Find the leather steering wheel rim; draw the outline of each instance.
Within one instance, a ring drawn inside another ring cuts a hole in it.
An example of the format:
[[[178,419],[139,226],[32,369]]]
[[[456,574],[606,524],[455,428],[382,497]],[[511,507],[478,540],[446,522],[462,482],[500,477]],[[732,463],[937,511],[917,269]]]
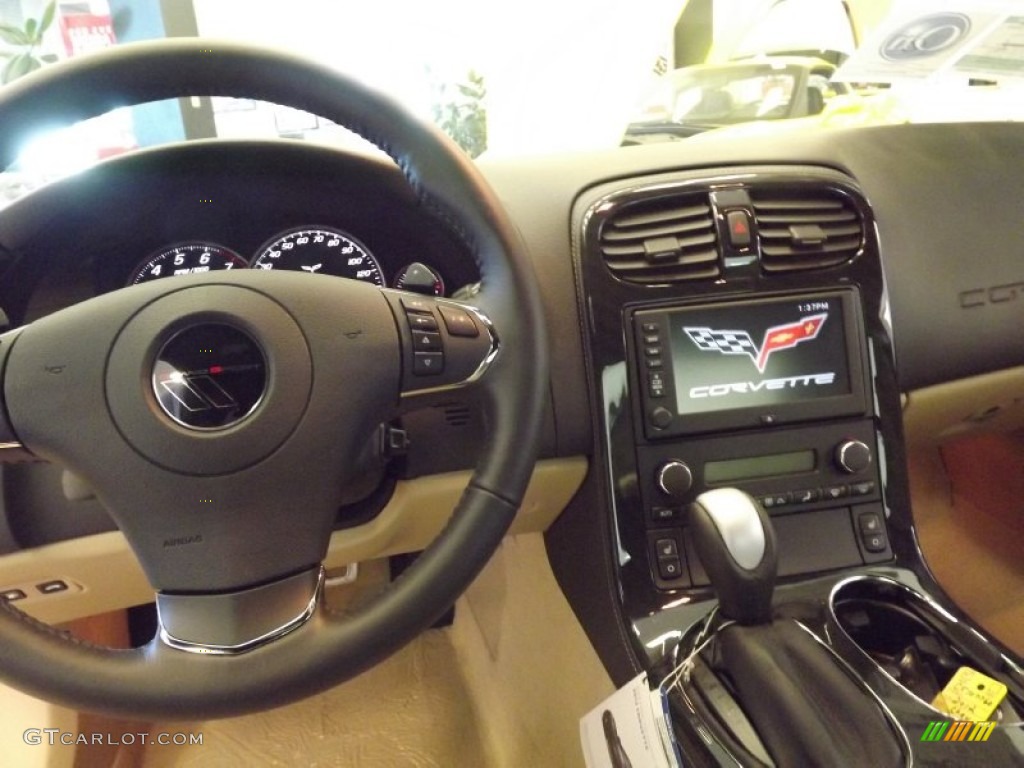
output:
[[[319,609],[303,626],[263,647],[236,655],[215,657],[172,649],[156,638],[136,650],[115,650],[87,644],[34,620],[7,603],[0,604],[0,677],[24,691],[68,706],[139,718],[191,719],[235,715],[281,705],[345,681],[387,657],[426,628],[454,602],[496,550],[519,506],[535,462],[547,396],[547,351],[543,312],[532,270],[518,236],[494,195],[467,157],[437,130],[411,117],[394,102],[331,69],[286,53],[191,38],[125,45],[45,69],[4,88],[0,95],[0,162],[6,168],[15,158],[20,138],[42,125],[74,122],[128,104],[195,95],[248,97],[308,110],[354,131],[389,153],[423,204],[457,231],[472,251],[483,277],[478,302],[500,333],[501,351],[479,385],[491,437],[445,530],[416,562],[387,592],[360,612],[344,618]]]

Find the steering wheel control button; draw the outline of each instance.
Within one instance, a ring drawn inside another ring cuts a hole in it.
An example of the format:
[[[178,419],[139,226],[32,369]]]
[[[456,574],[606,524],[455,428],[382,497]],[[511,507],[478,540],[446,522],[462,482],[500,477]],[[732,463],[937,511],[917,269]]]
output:
[[[438,352],[415,352],[413,356],[413,374],[419,376],[429,376],[440,375],[444,369],[444,357],[442,353]]]
[[[835,450],[835,461],[839,469],[848,474],[856,474],[865,470],[871,465],[872,455],[870,448],[863,442],[859,440],[846,440],[838,445]]]
[[[472,338],[478,337],[480,332],[469,313],[461,309],[443,305],[439,305],[439,310],[446,326],[448,333],[453,336]]]
[[[413,330],[428,331],[438,331],[438,326],[437,321],[433,315],[410,311],[406,313],[409,325]]]
[[[257,407],[265,392],[267,381],[266,361],[258,344],[247,334],[232,326],[219,323],[203,323],[189,327],[173,336],[158,353],[152,372],[152,387],[158,403],[165,414],[178,424],[195,430],[214,430],[227,428],[246,418]]]
[[[424,296],[414,296],[386,289],[381,293],[390,305],[402,337],[403,355],[402,398],[470,385],[482,376],[497,354],[498,341],[492,325],[486,316],[473,307],[458,305],[452,301]]]
[[[414,349],[418,351],[438,351],[442,350],[441,335],[437,333],[422,331],[412,331]]]
[[[434,303],[427,299],[402,295],[400,299],[401,306],[408,311],[415,313],[432,314]]]
[[[14,588],[0,592],[0,599],[9,602],[13,602],[24,599],[28,596],[26,594],[22,589]]]

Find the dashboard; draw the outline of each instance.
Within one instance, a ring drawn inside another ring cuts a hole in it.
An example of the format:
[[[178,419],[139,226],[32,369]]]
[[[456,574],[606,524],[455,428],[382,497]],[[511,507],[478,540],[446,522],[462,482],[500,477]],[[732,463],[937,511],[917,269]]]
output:
[[[157,168],[147,152],[133,154],[16,205],[19,228],[3,237],[7,253],[19,256],[9,277],[23,286],[2,296],[3,306],[13,323],[30,320],[92,296],[144,282],[224,269],[288,270],[360,280],[435,296],[450,296],[471,290],[480,277],[466,245],[453,233],[424,212],[401,179],[381,171],[381,160],[307,151],[302,145],[261,146],[240,142],[226,152],[200,143],[185,146],[169,164],[165,157]]]
[[[559,584],[616,684],[660,663],[713,597],[683,512],[700,492],[718,486],[738,486],[761,500],[779,531],[781,590],[812,624],[822,621],[837,574],[900,573],[915,588],[936,588],[917,551],[906,471],[903,420],[926,389],[1018,367],[1024,358],[1020,321],[1020,259],[1024,230],[1013,194],[1024,174],[1024,136],[1017,125],[885,127],[751,141],[647,146],[569,157],[485,161],[480,164],[526,241],[549,323],[552,366],[542,457],[584,457],[590,469],[545,535],[549,558]],[[468,243],[424,208],[396,169],[382,161],[292,143],[199,143],[121,158],[28,197],[0,216],[0,305],[14,326],[94,296],[152,280],[181,280],[216,268],[290,270],[324,281],[328,274],[440,296],[470,297],[481,276]],[[101,509],[69,501],[68,483],[49,467],[5,467],[9,552],[113,529]],[[410,450],[396,463],[403,478],[469,468],[488,432],[472,401],[453,398],[402,418]],[[373,520],[395,487],[370,471],[372,505],[352,518],[357,524]],[[896,692],[891,699],[924,724],[929,714]],[[956,403],[945,410],[952,424],[963,418]],[[1014,396],[1000,389],[993,402]]]

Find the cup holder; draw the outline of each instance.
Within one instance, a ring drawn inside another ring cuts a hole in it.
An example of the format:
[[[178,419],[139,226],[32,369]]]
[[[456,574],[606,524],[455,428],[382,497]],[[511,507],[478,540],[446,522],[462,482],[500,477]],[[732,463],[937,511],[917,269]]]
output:
[[[996,648],[975,631],[944,611],[941,607],[902,584],[881,577],[862,577],[840,583],[832,592],[830,606],[833,617],[851,641],[880,667],[892,679],[928,706],[961,667],[967,666],[1007,684],[1010,692],[1003,707],[1011,707],[1018,712],[1024,709],[1024,689],[1020,671]]]

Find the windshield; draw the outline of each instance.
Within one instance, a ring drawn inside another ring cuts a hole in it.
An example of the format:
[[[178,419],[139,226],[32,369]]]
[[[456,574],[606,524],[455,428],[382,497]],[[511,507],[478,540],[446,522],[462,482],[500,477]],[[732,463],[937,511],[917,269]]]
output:
[[[731,67],[695,67],[680,69],[665,76],[658,101],[646,108],[646,119],[715,124],[727,124],[756,119],[776,119],[788,116],[800,73],[794,68],[762,64]]]
[[[286,3],[237,0],[0,0],[0,52],[4,85],[58,61],[111,45],[170,36],[226,38],[289,49],[348,73],[391,94],[423,119],[434,121],[472,157],[586,150],[691,138],[696,132],[741,130],[751,123],[774,130],[819,129],[830,125],[948,119],[1015,119],[1022,103],[1018,84],[1024,74],[1024,1],[935,4],[921,0],[595,0],[520,0],[513,4],[484,4],[469,0],[384,0],[359,5],[328,0],[290,0]],[[6,173],[2,199],[12,199],[43,181],[138,147],[196,138],[268,136],[313,140],[366,150],[366,144],[325,120],[296,110],[245,99],[209,99],[198,93],[197,98],[124,109],[61,133],[32,137],[13,173]]]

